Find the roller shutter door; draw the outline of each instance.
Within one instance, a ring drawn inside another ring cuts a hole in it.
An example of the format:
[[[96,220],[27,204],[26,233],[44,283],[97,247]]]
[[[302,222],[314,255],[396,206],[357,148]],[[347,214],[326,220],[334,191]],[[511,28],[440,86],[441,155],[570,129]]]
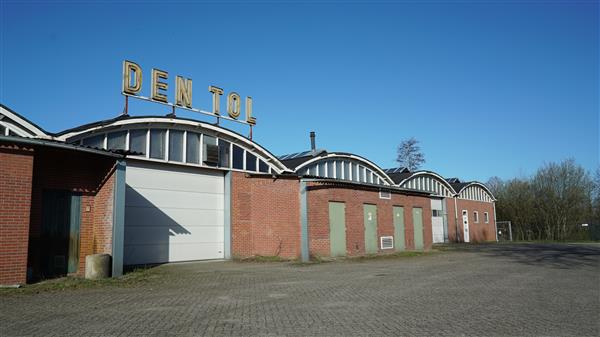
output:
[[[126,177],[125,231],[124,264],[129,265],[224,258],[224,174],[220,172],[168,164],[153,163],[129,160],[127,164]]]

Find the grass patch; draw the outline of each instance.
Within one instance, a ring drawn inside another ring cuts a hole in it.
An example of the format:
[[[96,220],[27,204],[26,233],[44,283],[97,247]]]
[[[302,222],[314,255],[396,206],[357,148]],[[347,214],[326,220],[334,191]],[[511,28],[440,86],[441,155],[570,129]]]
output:
[[[325,263],[332,262],[336,260],[335,258],[327,257],[323,257],[319,255],[311,255],[309,260],[308,262],[304,262],[300,259],[299,259],[292,261],[292,265],[299,266],[306,266],[320,264]]]
[[[72,290],[81,289],[90,289],[108,287],[134,287],[154,279],[161,277],[161,272],[154,269],[136,269],[120,277],[92,280],[85,279],[81,277],[71,276],[46,280],[36,283],[23,285],[19,288],[0,288],[0,296],[4,295],[25,294],[36,294],[44,292],[51,292]]]
[[[431,255],[436,253],[436,251],[405,251],[401,252],[398,252],[386,254],[376,254],[360,256],[354,256],[331,258],[332,257],[311,256],[310,262],[303,262],[299,260],[293,262],[293,265],[302,266],[306,266],[324,263],[333,262],[364,262],[374,260],[397,259],[417,257],[422,256]]]
[[[238,257],[234,257],[233,260],[237,262],[251,262],[259,263],[280,262],[289,262],[292,260],[284,258],[283,258],[279,256],[268,256],[256,255],[254,256],[242,258]]]
[[[424,252],[426,251],[405,251],[403,252],[398,252],[387,254],[376,254],[346,258],[346,261],[355,261],[362,262],[360,261],[381,260],[387,259],[406,258],[417,257],[421,256],[430,255],[435,252],[430,251]]]

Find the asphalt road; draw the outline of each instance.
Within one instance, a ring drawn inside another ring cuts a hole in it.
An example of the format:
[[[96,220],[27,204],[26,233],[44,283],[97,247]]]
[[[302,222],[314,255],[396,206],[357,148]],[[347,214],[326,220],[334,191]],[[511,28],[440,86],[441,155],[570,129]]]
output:
[[[244,336],[600,336],[600,245],[522,245],[484,245],[417,257],[380,259],[361,261],[341,261],[304,266],[285,263],[206,262],[166,265],[155,268],[148,281],[129,287],[114,286],[32,294],[5,294],[0,297],[0,336],[219,336],[223,335]]]

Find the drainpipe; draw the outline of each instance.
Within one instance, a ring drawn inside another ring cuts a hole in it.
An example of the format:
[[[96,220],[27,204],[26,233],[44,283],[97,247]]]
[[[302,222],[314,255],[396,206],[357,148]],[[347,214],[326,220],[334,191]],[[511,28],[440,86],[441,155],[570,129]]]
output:
[[[300,211],[301,233],[301,262],[310,262],[309,245],[308,220],[307,207],[307,192],[306,183],[304,180],[300,180]]]
[[[495,203],[493,200],[492,204],[493,202],[494,221],[496,237],[496,242],[498,242],[498,233],[496,217],[496,210]]]
[[[456,233],[455,231],[456,237],[456,242],[459,242],[459,231],[458,220],[457,203],[457,198],[458,197],[454,196],[454,203],[455,215],[455,219]]]

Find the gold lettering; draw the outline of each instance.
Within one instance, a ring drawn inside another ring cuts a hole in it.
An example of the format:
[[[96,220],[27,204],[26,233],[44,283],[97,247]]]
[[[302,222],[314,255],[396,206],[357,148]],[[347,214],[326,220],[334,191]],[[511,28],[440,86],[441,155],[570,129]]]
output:
[[[228,113],[231,118],[236,119],[240,116],[241,112],[241,99],[240,95],[234,92],[232,92],[228,95],[227,100],[227,109]]]
[[[209,86],[207,90],[213,94],[213,114],[218,115],[220,115],[220,96],[224,93],[223,89],[213,86]]]
[[[142,72],[141,67],[137,64],[133,62],[125,60],[123,63],[123,75],[122,92],[134,95],[140,92],[142,84]],[[133,84],[131,82],[132,77],[131,76],[132,71],[134,73]]]
[[[252,98],[250,97],[246,97],[246,121],[247,123],[252,125],[256,125],[256,118],[252,116]]]
[[[160,82],[161,79],[165,81],[168,77],[168,72],[157,69],[152,69],[152,90],[151,99],[162,102],[167,103],[167,95],[162,92],[168,90],[168,84],[164,82]]]
[[[176,76],[176,81],[175,85],[176,91],[176,105],[180,106],[184,106],[192,109],[192,79],[186,79],[180,76]]]

